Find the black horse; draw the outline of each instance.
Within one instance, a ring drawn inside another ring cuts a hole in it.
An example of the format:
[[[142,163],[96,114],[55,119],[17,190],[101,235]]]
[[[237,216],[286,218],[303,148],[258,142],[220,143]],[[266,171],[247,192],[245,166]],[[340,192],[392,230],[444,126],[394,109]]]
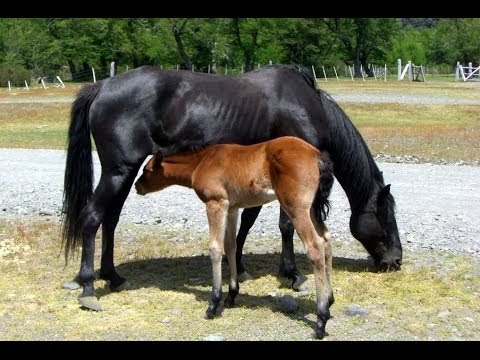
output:
[[[65,174],[63,210],[63,242],[67,261],[71,252],[82,242],[81,266],[78,279],[84,290],[79,298],[82,305],[95,310],[100,308],[94,289],[94,260],[95,238],[98,228],[102,224],[102,254],[99,276],[109,282],[112,290],[123,289],[126,280],[116,272],[113,261],[114,235],[122,207],[140,167],[147,156],[161,150],[165,156],[218,143],[251,144],[286,135],[298,136],[323,151],[328,151],[334,164],[334,174],[348,196],[351,208],[350,229],[354,237],[362,243],[380,269],[400,269],[402,252],[394,211],[394,200],[363,138],[347,116],[325,92],[316,89],[314,80],[306,70],[299,66],[271,65],[237,76],[222,76],[182,71],[166,70],[145,66],[82,88],[72,106]],[[285,275],[298,282],[301,276],[295,265],[293,247],[293,226],[287,215],[281,210],[279,224],[282,235],[282,252],[280,268]],[[102,168],[98,185],[93,192],[93,171],[90,133],[95,142]],[[244,270],[240,261],[246,224],[240,232],[237,257],[240,270]],[[252,224],[260,208],[244,209],[242,220],[249,218]]]

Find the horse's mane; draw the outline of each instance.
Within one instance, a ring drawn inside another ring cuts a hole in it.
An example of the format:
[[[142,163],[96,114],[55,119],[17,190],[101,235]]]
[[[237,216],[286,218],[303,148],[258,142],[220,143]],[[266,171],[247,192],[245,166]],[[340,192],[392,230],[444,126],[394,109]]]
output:
[[[330,136],[329,135],[330,142],[326,145],[334,162],[335,175],[344,189],[348,188],[355,189],[355,203],[360,204],[364,204],[368,199],[371,194],[373,186],[372,182],[375,181],[384,186],[384,181],[383,176],[376,164],[367,145],[359,132],[350,119],[329,94],[323,90],[317,89],[315,80],[311,73],[305,67],[298,65],[294,65],[294,68],[302,77],[316,92],[322,104],[323,118],[328,120]]]

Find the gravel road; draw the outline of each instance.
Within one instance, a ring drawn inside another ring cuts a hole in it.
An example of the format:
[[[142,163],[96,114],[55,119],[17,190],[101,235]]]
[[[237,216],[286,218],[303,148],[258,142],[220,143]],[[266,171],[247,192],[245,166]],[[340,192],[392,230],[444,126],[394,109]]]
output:
[[[413,250],[420,249],[435,249],[480,256],[480,230],[479,226],[480,212],[480,166],[398,163],[376,162],[382,171],[386,182],[392,184],[391,190],[397,202],[397,221],[402,242],[405,248]],[[12,217],[59,216],[61,211],[65,155],[64,151],[40,150],[0,149],[0,218]],[[204,207],[192,190],[175,186],[161,192],[150,194],[144,197],[138,195],[132,190],[124,206],[120,221],[124,223],[149,224],[159,224],[175,228],[185,228],[193,231],[204,232],[208,230]],[[344,241],[352,241],[348,226],[350,211],[346,196],[336,181],[331,196],[332,209],[327,224],[335,238]],[[265,206],[251,231],[257,235],[279,235],[278,225],[278,204],[276,201]],[[99,178],[100,164],[95,157],[95,179]]]

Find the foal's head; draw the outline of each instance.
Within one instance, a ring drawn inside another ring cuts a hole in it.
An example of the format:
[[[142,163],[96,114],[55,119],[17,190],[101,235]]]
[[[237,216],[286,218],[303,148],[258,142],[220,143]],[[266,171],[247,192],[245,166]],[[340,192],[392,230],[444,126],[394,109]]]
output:
[[[164,169],[162,165],[163,156],[162,156],[161,152],[156,152],[144,167],[143,172],[140,178],[136,181],[135,186],[137,193],[141,195],[145,195],[148,193],[161,190],[171,185],[171,184],[164,175]]]

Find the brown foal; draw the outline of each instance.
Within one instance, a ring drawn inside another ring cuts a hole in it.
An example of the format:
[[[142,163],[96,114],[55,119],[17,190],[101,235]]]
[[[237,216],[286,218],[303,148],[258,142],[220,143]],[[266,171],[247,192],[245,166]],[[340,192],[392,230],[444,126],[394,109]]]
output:
[[[331,282],[332,262],[331,236],[324,223],[328,210],[328,198],[333,182],[333,165],[328,154],[317,149],[299,138],[287,136],[248,146],[229,144],[214,145],[201,150],[163,157],[160,151],[149,160],[135,186],[138,194],[144,195],[148,193],[161,190],[173,184],[193,188],[198,196],[206,205],[210,234],[210,255],[212,263],[213,283],[210,302],[206,313],[208,318],[214,318],[222,296],[222,288],[221,260],[224,251],[228,261],[230,278],[228,294],[225,299],[225,307],[233,306],[235,298],[239,291],[235,256],[238,209],[262,205],[277,199],[281,206],[291,219],[296,230],[306,249],[307,255],[313,266],[317,303],[317,321],[315,331],[317,337],[323,338],[325,334],[325,325],[330,316],[330,308],[334,300]]]

